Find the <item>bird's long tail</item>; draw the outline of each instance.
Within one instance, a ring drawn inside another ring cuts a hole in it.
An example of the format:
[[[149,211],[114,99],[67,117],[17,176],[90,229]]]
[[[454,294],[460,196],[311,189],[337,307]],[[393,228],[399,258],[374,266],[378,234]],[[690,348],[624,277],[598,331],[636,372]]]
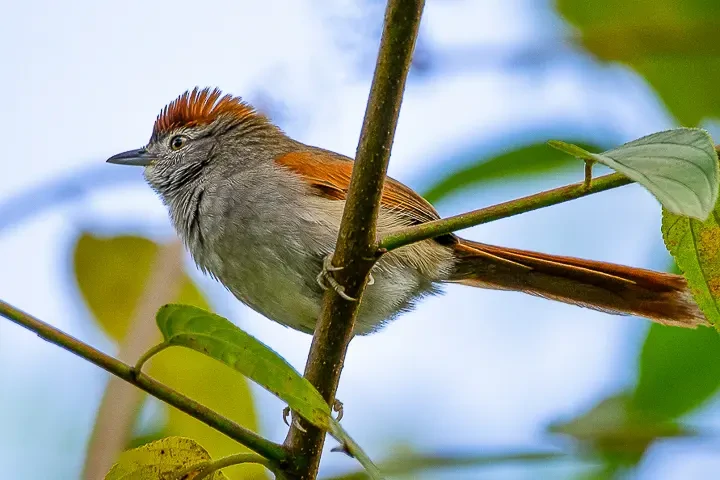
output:
[[[462,239],[454,248],[458,261],[449,281],[477,287],[518,291],[615,314],[629,314],[644,317],[662,324],[691,328],[709,324],[694,301],[685,280],[682,276],[607,263],[492,246]]]

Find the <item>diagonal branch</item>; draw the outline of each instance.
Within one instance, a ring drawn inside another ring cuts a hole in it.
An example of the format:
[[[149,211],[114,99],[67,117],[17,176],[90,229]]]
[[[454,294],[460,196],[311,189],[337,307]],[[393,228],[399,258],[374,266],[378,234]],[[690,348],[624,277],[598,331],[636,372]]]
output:
[[[389,0],[386,9],[382,37],[372,85],[334,256],[334,265],[344,267],[334,275],[350,297],[361,298],[369,272],[376,259],[376,225],[381,195],[406,81],[411,61],[425,0]],[[343,299],[331,289],[325,295],[321,315],[316,328],[304,375],[317,389],[329,404],[333,404],[346,352],[352,333],[359,303]],[[291,429],[285,443],[294,458],[298,479],[316,479],[325,433],[301,420],[300,428],[294,425]]]
[[[221,415],[144,374],[136,374],[131,366],[100,351],[40,320],[0,300],[0,315],[33,332],[45,340],[69,351],[133,385],[204,423],[242,444],[281,467],[288,462],[287,452],[283,447],[268,440]]]
[[[378,244],[378,248],[382,253],[417,242],[478,225],[583,197],[592,194],[633,183],[634,181],[618,173],[607,175],[594,179],[589,187],[583,182],[565,186],[480,209],[454,216],[421,224],[397,230],[383,237]]]

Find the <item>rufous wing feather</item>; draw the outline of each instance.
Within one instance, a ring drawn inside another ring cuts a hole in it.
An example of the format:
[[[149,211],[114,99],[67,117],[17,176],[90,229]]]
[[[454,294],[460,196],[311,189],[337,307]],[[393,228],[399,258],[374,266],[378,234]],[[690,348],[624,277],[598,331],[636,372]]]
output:
[[[352,172],[353,162],[349,159],[332,152],[316,149],[311,151],[294,152],[281,156],[275,160],[276,164],[292,171],[300,176],[318,195],[335,200],[345,200],[349,186]],[[382,193],[381,202],[383,207],[407,218],[410,223],[422,223],[440,218],[431,204],[408,187],[387,176]]]

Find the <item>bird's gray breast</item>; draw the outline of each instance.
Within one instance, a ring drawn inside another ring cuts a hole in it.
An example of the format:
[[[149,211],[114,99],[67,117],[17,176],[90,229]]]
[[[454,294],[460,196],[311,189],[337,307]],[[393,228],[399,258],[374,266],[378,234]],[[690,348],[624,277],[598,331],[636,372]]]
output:
[[[198,267],[215,277],[240,300],[269,319],[311,334],[319,315],[323,291],[316,281],[324,257],[333,251],[345,202],[311,195],[298,176],[279,170],[271,173],[247,170],[221,182],[211,182],[204,192],[197,207],[200,235],[185,239]],[[374,283],[366,288],[357,321],[356,333],[361,334],[376,330],[399,313],[411,309],[418,298],[437,291],[434,283],[443,279],[451,268],[452,260],[449,250],[431,241],[402,248],[383,257],[372,271]],[[377,227],[380,233],[402,226],[401,220],[390,212],[382,210]]]

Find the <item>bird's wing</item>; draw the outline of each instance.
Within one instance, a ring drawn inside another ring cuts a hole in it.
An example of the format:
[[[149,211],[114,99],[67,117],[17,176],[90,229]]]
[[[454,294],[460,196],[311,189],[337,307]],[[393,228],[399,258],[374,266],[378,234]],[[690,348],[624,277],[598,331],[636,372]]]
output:
[[[331,200],[345,200],[350,181],[353,165],[351,160],[335,156],[328,152],[301,151],[282,155],[275,160],[277,164],[288,169],[297,174],[315,190],[320,195]],[[386,177],[383,189],[381,201],[381,206],[409,219],[410,223],[417,224],[439,219],[439,215],[431,204],[411,189],[390,177]]]

